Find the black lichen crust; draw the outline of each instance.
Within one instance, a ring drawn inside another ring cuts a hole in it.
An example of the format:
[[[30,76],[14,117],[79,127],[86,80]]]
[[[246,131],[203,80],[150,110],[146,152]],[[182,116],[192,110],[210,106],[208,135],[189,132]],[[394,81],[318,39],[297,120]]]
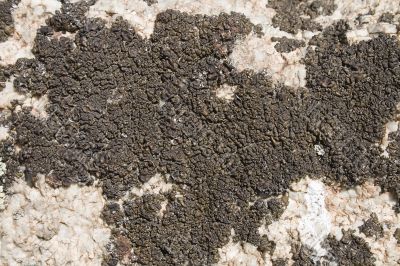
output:
[[[382,151],[375,146],[382,139],[385,123],[395,119],[398,112],[396,106],[399,101],[400,53],[399,44],[396,38],[382,35],[368,42],[361,42],[355,45],[349,45],[345,36],[348,26],[342,21],[326,29],[324,33],[314,38],[310,43],[318,46],[315,50],[309,49],[306,59],[307,73],[307,84],[313,96],[319,95],[318,101],[324,104],[317,104],[313,109],[314,125],[319,125],[320,131],[320,142],[329,155],[322,158],[330,167],[337,183],[352,185],[364,181],[367,176],[374,177],[376,184],[380,185],[385,191],[390,191],[398,195],[400,191],[399,178],[399,153],[393,152],[389,159],[381,156]]]
[[[158,0],[142,0],[147,3],[148,6],[150,6],[154,4],[158,3]]]
[[[373,212],[370,216],[370,218],[364,222],[364,224],[359,227],[360,232],[364,233],[367,237],[373,237],[376,239],[383,237],[384,232],[383,227],[380,223],[376,214],[374,213]]]
[[[394,14],[390,12],[387,12],[383,13],[380,17],[378,21],[381,22],[389,23],[393,23],[394,21]]]
[[[397,228],[394,233],[393,235],[397,241],[397,244],[400,244],[400,228]]]
[[[322,30],[322,26],[312,20],[318,16],[323,15],[331,15],[336,8],[333,0],[316,0],[312,1],[306,0],[272,0],[268,2],[267,7],[273,8],[276,12],[276,14],[272,20],[274,26],[284,31],[295,34],[300,30],[318,31]]]
[[[83,24],[86,18],[85,14],[89,9],[89,7],[95,4],[97,0],[83,0],[76,3],[72,3],[68,0],[61,0],[62,3],[61,10],[57,10],[54,15],[50,17],[47,21],[47,25],[51,27],[51,30],[57,31],[74,33],[79,29],[83,27]]]
[[[336,263],[335,265],[351,266],[355,265],[360,266],[371,266],[375,265],[375,259],[372,254],[366,241],[359,237],[355,236],[353,231],[349,230],[350,231],[343,231],[343,235],[340,241],[336,240],[336,238],[332,236],[328,236],[324,244],[328,252],[327,256],[327,261]]]
[[[234,240],[252,243],[265,253],[274,247],[258,234],[258,227],[279,217],[285,204],[276,199],[265,202],[267,198],[284,193],[291,183],[307,175],[314,177],[326,176],[328,181],[338,182],[344,186],[353,186],[372,176],[384,189],[399,190],[397,157],[387,159],[379,156],[381,152],[375,144],[382,138],[383,125],[393,118],[400,93],[399,45],[396,39],[385,36],[350,46],[343,37],[346,26],[340,22],[314,40],[317,49],[309,51],[305,61],[307,65],[307,88],[295,89],[280,85],[274,86],[266,73],[239,72],[227,61],[236,39],[250,33],[255,28],[244,16],[234,13],[210,17],[199,15],[193,16],[171,10],[158,14],[153,35],[147,40],[141,38],[127,22],[119,20],[108,29],[100,19],[87,19],[77,14],[79,23],[71,23],[71,16],[59,13],[38,32],[33,52],[37,58],[19,60],[11,71],[15,77],[14,86],[18,91],[31,93],[35,96],[48,95],[48,120],[37,120],[26,110],[13,114],[9,119],[15,142],[5,147],[1,155],[7,164],[8,181],[24,166],[25,179],[32,182],[37,174],[45,174],[49,183],[56,187],[73,184],[88,185],[96,178],[102,185],[105,198],[118,201],[131,187],[139,187],[157,173],[167,175],[174,188],[167,193],[133,198],[125,201],[121,207],[110,200],[104,210],[104,218],[113,228],[113,238],[105,264],[137,263],[145,265],[208,265],[218,260],[218,249],[228,243],[232,228],[235,233]],[[229,103],[216,97],[215,90],[224,84],[236,87],[234,100]],[[66,38],[49,39],[53,31],[73,31],[77,33],[74,40]],[[317,155],[314,146],[319,145],[325,150],[325,155]],[[158,214],[164,200],[168,202],[163,217]],[[7,152],[12,144],[21,148],[19,153]]]
[[[10,35],[14,32],[14,23],[12,15],[12,9],[21,1],[19,0],[7,0],[3,1],[0,1],[0,42],[3,42],[7,40]]]
[[[286,37],[276,38],[278,37],[272,37],[271,40],[273,42],[277,42],[274,47],[275,47],[276,51],[280,52],[281,53],[287,53],[293,51],[298,48],[301,47],[305,47],[305,42],[301,40],[291,39],[290,39]]]

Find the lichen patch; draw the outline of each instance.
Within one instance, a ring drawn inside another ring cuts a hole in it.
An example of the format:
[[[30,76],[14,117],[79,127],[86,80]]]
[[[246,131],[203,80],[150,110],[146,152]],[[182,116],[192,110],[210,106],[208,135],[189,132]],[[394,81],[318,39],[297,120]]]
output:
[[[382,249],[369,244],[373,229],[357,231],[364,224],[370,225],[371,213],[361,208],[366,214],[355,228],[338,225],[337,220],[346,222],[346,217],[330,213],[343,208],[328,209],[327,198],[341,198],[341,192],[363,185],[370,178],[383,189],[381,195],[390,191],[400,194],[398,148],[397,141],[390,141],[387,147],[390,157],[381,156],[380,142],[385,135],[382,126],[393,118],[400,98],[399,42],[392,34],[373,34],[371,40],[350,43],[347,34],[355,25],[342,19],[326,27],[316,22],[317,17],[330,15],[335,9],[333,1],[271,1],[268,8],[265,1],[234,1],[205,5],[206,1],[159,1],[148,6],[146,1],[121,1],[113,6],[103,1],[64,2],[60,10],[35,35],[33,58],[24,59],[0,69],[1,82],[7,81],[19,98],[16,105],[7,99],[1,118],[2,125],[8,127],[11,136],[0,143],[1,156],[7,170],[0,183],[8,198],[13,196],[13,182],[20,177],[31,185],[30,190],[40,190],[40,185],[34,186],[38,174],[44,174],[50,191],[102,188],[101,192],[106,201],[100,215],[112,230],[103,264],[140,264],[159,265],[180,264],[209,265],[222,260],[233,262],[249,255],[274,263],[312,264],[318,261],[370,265],[374,261],[385,261],[378,254]],[[375,209],[376,217],[371,224],[382,225],[380,241],[386,241],[385,234],[398,235],[394,229],[387,229],[381,213]],[[229,103],[217,97],[217,90],[225,86],[236,89]],[[58,227],[45,225],[38,239],[49,239]],[[394,24],[395,15],[386,14],[378,22]],[[304,176],[324,177],[323,181],[297,181]],[[365,201],[357,197],[343,199],[345,206],[359,207],[346,201]],[[164,9],[173,5],[190,13]],[[398,210],[400,202],[384,199]],[[335,237],[343,228],[348,229],[338,241]],[[224,255],[218,251],[231,242]],[[101,13],[85,17],[97,8]],[[370,201],[383,209],[379,201]],[[29,256],[41,261],[40,255]],[[389,140],[399,138],[392,133]],[[243,10],[244,15],[232,12]],[[397,256],[390,255],[389,263]],[[388,212],[392,220],[396,214]],[[44,120],[40,110],[45,110]]]
[[[178,10],[193,15],[198,14],[213,15],[217,15],[223,12],[227,13],[234,12],[242,13],[248,17],[254,24],[270,24],[274,11],[266,7],[268,1],[264,0],[260,1],[253,0],[249,1],[215,1],[203,0],[199,1],[175,0],[160,0],[150,6],[144,0],[118,1],[98,0],[95,5],[91,6],[87,15],[89,17],[99,17],[105,19],[109,25],[119,16],[121,16],[133,25],[136,31],[143,36],[149,38],[153,31],[156,15],[169,9]]]
[[[366,1],[362,0],[350,1],[344,1],[336,0],[335,2],[336,8],[332,15],[326,16],[320,16],[314,20],[324,26],[324,28],[337,22],[343,20],[349,23],[351,29],[346,34],[350,43],[356,43],[360,41],[373,39],[372,38],[380,33],[395,34],[399,31],[397,29],[400,7],[400,0],[370,0]],[[382,22],[380,18],[388,12],[394,16],[391,22]]]

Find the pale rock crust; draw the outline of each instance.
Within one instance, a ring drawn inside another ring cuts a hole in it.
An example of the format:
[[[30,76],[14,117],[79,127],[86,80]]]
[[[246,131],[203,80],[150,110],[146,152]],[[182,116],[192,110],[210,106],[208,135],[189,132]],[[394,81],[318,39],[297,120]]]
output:
[[[0,65],[6,65],[13,64],[20,58],[32,58],[34,57],[31,51],[37,31],[41,26],[45,24],[45,20],[61,8],[61,2],[56,0],[22,0],[12,12],[12,15],[14,20],[15,32],[8,40],[0,44]]]
[[[75,33],[65,32],[66,33],[56,31],[56,32],[53,33],[52,38],[59,40],[60,40],[61,36],[62,37],[74,40],[76,35],[76,31]]]
[[[222,86],[216,89],[216,97],[219,98],[223,99],[228,102],[232,101],[234,98],[234,93],[236,89],[236,87],[234,86],[230,86],[226,84],[223,84]]]
[[[272,257],[274,259],[284,258],[289,260],[289,263],[294,263],[291,259],[292,255],[291,250],[291,244],[300,242],[314,251],[315,260],[319,260],[320,257],[326,255],[327,251],[322,247],[322,243],[328,235],[332,226],[329,214],[325,207],[325,188],[322,182],[317,180],[312,180],[307,177],[297,183],[293,184],[289,193],[289,200],[288,205],[285,211],[279,219],[267,227],[264,225],[259,228],[260,235],[267,235],[270,240],[276,242],[276,247]]]
[[[40,97],[27,97],[24,102],[23,101],[22,107],[27,107],[31,108],[31,114],[37,118],[40,119],[45,119],[49,116],[48,115],[46,111],[46,108],[48,104],[48,99],[47,95],[44,95]]]
[[[6,140],[9,136],[9,128],[5,126],[0,126],[0,141]]]
[[[400,214],[396,214],[393,208],[396,204],[396,201],[389,192],[381,193],[380,187],[376,186],[371,182],[368,182],[351,190],[341,191],[332,187],[327,187],[326,202],[326,207],[330,214],[333,226],[331,232],[339,240],[342,236],[342,229],[346,230],[350,229],[355,230],[355,235],[363,238],[368,243],[373,254],[376,260],[375,265],[398,265],[400,258],[400,247],[393,235],[395,231],[400,225]],[[383,226],[383,237],[378,239],[366,237],[364,233],[360,233],[359,227],[368,219],[372,213],[376,213],[379,221]]]
[[[173,183],[168,183],[169,175],[164,175],[157,173],[141,186],[132,188],[131,190],[126,192],[126,193],[118,202],[121,208],[124,202],[136,197],[141,197],[145,195],[157,195],[166,193],[173,189]],[[158,217],[162,217],[167,209],[167,206],[169,202],[167,198],[161,202],[161,207],[158,213]],[[177,194],[174,196],[178,197],[181,195]]]
[[[5,82],[5,87],[1,90],[0,91],[0,110],[3,109],[10,108],[13,101],[21,101],[25,99],[25,96],[16,92],[14,88],[13,83],[15,78],[11,77],[10,79]]]
[[[351,30],[347,33],[347,37],[350,43],[356,43],[364,40],[368,40],[378,33],[397,34],[398,19],[400,18],[400,14],[396,14],[400,12],[400,0],[336,0],[335,3],[337,8],[331,16],[320,16],[314,20],[324,26],[324,28],[342,19],[346,20],[349,23]],[[394,23],[392,24],[385,22],[379,22],[379,18],[386,12],[390,12],[395,14]]]
[[[80,187],[74,184],[68,188],[53,189],[46,184],[43,176],[41,176],[35,187],[31,187],[21,180],[15,182],[9,191],[10,195],[6,209],[0,213],[0,232],[1,238],[0,259],[1,265],[101,265],[102,256],[110,237],[110,230],[100,218],[105,201],[102,197],[101,189],[95,186],[87,187]]]
[[[5,193],[3,191],[3,186],[0,186],[0,211],[4,210],[5,206]],[[1,243],[0,245],[1,247]]]
[[[163,217],[166,210],[167,210],[167,206],[169,201],[167,200],[165,200],[161,202],[161,207],[158,213],[159,218],[160,217]]]
[[[219,266],[257,266],[259,265],[272,266],[271,260],[268,254],[264,256],[258,251],[256,246],[246,242],[233,242],[234,231],[232,228],[230,239],[228,243],[224,246],[218,250],[220,258],[220,260],[214,265]]]
[[[391,197],[390,193],[381,193],[381,188],[369,182],[348,190],[341,190],[335,187],[326,186],[319,180],[314,180],[307,177],[292,185],[289,195],[289,203],[281,218],[268,226],[264,225],[259,228],[260,235],[267,235],[270,240],[276,242],[276,247],[271,259],[288,259],[290,265],[292,262],[291,243],[300,243],[311,249],[314,261],[324,260],[328,250],[322,244],[329,234],[334,235],[338,241],[342,238],[342,230],[355,230],[355,235],[364,239],[369,245],[372,253],[376,260],[376,265],[396,265],[400,259],[400,247],[393,235],[400,224],[400,214],[396,214],[393,208],[397,201]],[[359,227],[368,219],[372,213],[376,214],[379,221],[383,226],[383,237],[378,239],[368,237],[359,231]]]
[[[0,156],[0,176],[1,178],[4,174],[5,176],[6,170],[6,164],[1,161],[2,159]]]
[[[314,144],[314,149],[319,156],[323,156],[325,153],[325,151],[321,145],[316,144],[315,146]]]
[[[238,41],[230,57],[232,64],[240,71],[247,69],[251,69],[257,72],[265,70],[270,75],[274,81],[293,87],[301,87],[306,85],[305,76],[306,78],[306,70],[305,65],[301,63],[302,57],[303,59],[306,53],[306,48],[300,48],[288,53],[280,53],[276,51],[275,46],[276,42],[271,42],[271,37],[280,37],[279,33],[273,36],[267,35],[260,38],[254,34],[250,34],[243,40]]]
[[[172,188],[172,184],[168,182],[168,176],[164,176],[158,173],[157,173],[139,188],[135,187],[129,192],[128,193],[125,197],[133,196],[140,197],[146,194],[158,194],[167,192],[171,190]]]
[[[399,127],[399,121],[391,121],[385,124],[384,135],[380,144],[380,147],[382,151],[383,151],[381,155],[387,158],[389,157],[389,152],[388,154],[387,148],[391,142],[389,138],[389,134],[397,132]]]
[[[46,94],[40,97],[33,97],[28,94],[21,94],[15,91],[13,83],[15,78],[11,77],[10,79],[5,82],[5,87],[0,92],[0,110],[9,109],[11,106],[13,101],[16,101],[21,104],[15,108],[15,111],[20,111],[22,107],[26,107],[31,109],[31,114],[37,118],[42,119],[46,119],[48,116],[46,110],[48,103],[48,98]],[[2,140],[2,131],[0,127],[0,140]]]

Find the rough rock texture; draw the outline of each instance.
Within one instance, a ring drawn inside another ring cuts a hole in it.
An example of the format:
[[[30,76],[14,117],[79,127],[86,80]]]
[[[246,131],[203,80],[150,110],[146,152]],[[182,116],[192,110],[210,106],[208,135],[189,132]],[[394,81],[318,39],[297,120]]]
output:
[[[80,187],[76,185],[55,190],[49,187],[43,177],[36,183],[37,187],[30,187],[23,180],[18,180],[11,189],[12,194],[7,207],[0,215],[0,230],[1,234],[0,265],[86,265],[91,264],[97,265],[101,263],[104,251],[110,235],[110,231],[100,217],[104,204],[101,193],[101,189],[94,187]]]
[[[271,24],[289,35],[271,38],[265,25],[255,25],[253,20],[240,13],[222,13],[212,16],[190,14],[166,8],[165,0],[150,4],[149,22],[159,7],[153,28],[144,30],[128,22],[144,26],[143,21],[123,5],[99,11],[92,7],[102,2],[91,1],[52,3],[53,16],[41,11],[31,57],[17,60],[6,58],[7,66],[0,69],[5,112],[0,121],[7,129],[8,136],[0,144],[0,155],[6,171],[0,180],[1,188],[9,195],[17,176],[34,188],[43,174],[51,192],[79,186],[86,188],[101,187],[105,203],[101,216],[111,230],[111,237],[104,253],[104,265],[199,265],[239,263],[312,265],[325,262],[335,262],[339,265],[372,265],[377,261],[390,261],[377,257],[380,249],[354,232],[347,231],[339,237],[325,227],[321,238],[311,229],[313,225],[329,226],[334,211],[326,207],[323,182],[308,186],[304,204],[310,211],[301,222],[303,228],[293,228],[300,235],[288,240],[291,256],[278,255],[284,247],[269,234],[260,234],[260,228],[280,224],[294,199],[286,194],[292,184],[307,176],[323,179],[324,184],[350,189],[370,180],[395,196],[398,210],[400,190],[398,141],[387,142],[388,156],[381,156],[383,150],[379,143],[385,138],[384,125],[396,119],[397,105],[400,100],[400,48],[397,36],[381,32],[367,41],[349,42],[348,35],[354,25],[342,19],[326,26],[316,21],[319,17],[333,14],[337,4],[332,1],[269,1],[268,8],[275,11]],[[292,87],[271,77],[270,69],[240,68],[232,58],[238,46],[247,41],[266,44],[281,59],[284,66],[290,65],[283,53],[300,53],[298,65],[303,67],[304,79]],[[379,218],[371,216],[360,229],[367,238],[380,236]],[[296,33],[312,32],[308,38],[294,38]],[[394,240],[397,231],[392,226],[388,242]],[[329,222],[315,220],[314,210]],[[105,20],[94,17],[104,13],[111,18]],[[127,21],[117,15],[120,10]],[[398,214],[391,213],[393,222]],[[254,20],[268,23],[268,19]]]

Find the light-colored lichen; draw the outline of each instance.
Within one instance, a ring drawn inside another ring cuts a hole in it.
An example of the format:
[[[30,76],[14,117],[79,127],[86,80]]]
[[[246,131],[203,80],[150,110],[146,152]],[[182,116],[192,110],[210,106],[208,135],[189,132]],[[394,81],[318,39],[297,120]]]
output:
[[[240,71],[247,69],[251,69],[257,72],[264,71],[264,70],[271,76],[274,81],[282,83],[288,86],[297,87],[305,86],[306,82],[305,83],[306,72],[305,65],[301,63],[302,58],[304,58],[306,51],[304,48],[299,48],[289,53],[280,53],[276,51],[275,46],[276,42],[271,42],[271,36],[267,35],[261,38],[254,34],[250,34],[244,39],[237,42],[230,57],[232,64]]]
[[[3,186],[0,186],[0,211],[4,210],[5,206],[5,198],[6,196],[3,190]],[[1,248],[1,244],[0,242],[0,246]]]
[[[6,209],[0,213],[0,232],[1,238],[0,259],[1,265],[100,265],[105,248],[110,236],[110,231],[100,217],[104,202],[100,188],[92,186],[88,187],[80,187],[74,184],[68,188],[52,189],[45,183],[44,177],[40,177],[35,187],[31,187],[21,180],[16,181],[9,191],[10,195]]]
[[[47,95],[44,95],[40,97],[27,97],[24,101],[22,105],[22,107],[26,107],[31,108],[31,114],[37,118],[41,118],[45,119],[49,116],[48,115],[46,111],[48,103],[48,99]]]
[[[159,218],[160,217],[163,217],[165,212],[166,212],[168,203],[168,200],[163,200],[161,203],[161,207],[158,213]]]
[[[322,146],[317,144],[318,145],[314,145],[314,149],[319,156],[323,156],[325,153],[325,151]]]
[[[161,194],[166,193],[172,189],[173,187],[172,183],[168,183],[169,175],[164,175],[157,173],[141,186],[139,187],[135,187],[125,193],[125,194],[118,202],[122,207],[123,202],[137,197],[141,197],[145,195],[157,195]],[[161,207],[158,213],[159,216],[162,217],[167,209],[167,206],[169,202],[168,199],[164,199],[161,203]]]
[[[7,168],[5,163],[1,161],[3,160],[2,159],[0,156],[0,177],[4,176],[6,172],[6,170]]]

